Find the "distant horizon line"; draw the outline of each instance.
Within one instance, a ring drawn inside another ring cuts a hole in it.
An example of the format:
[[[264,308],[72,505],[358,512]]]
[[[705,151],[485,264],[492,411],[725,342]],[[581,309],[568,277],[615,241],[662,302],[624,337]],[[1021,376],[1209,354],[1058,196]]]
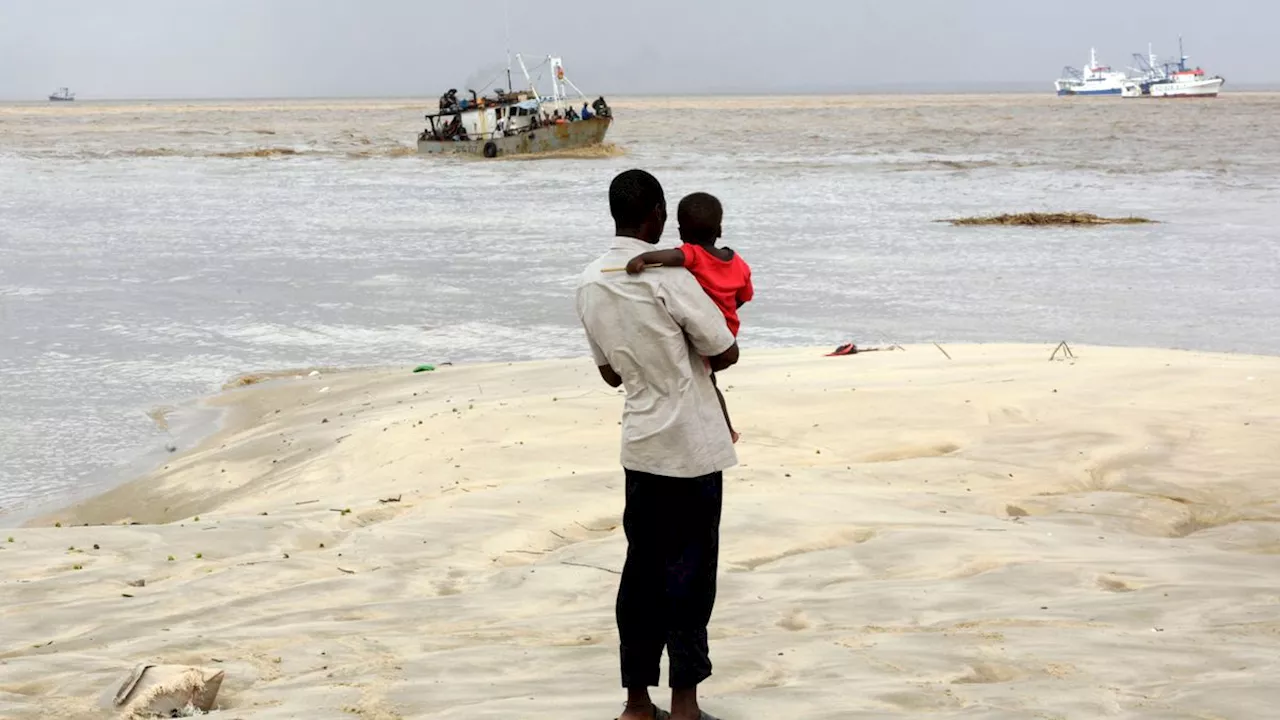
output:
[[[954,86],[927,84],[900,84],[839,89],[828,88],[800,89],[783,91],[736,89],[695,91],[608,93],[614,97],[644,99],[657,98],[733,97],[795,97],[869,95],[970,95],[993,94],[1009,95],[1030,94],[1053,95],[1052,85],[1046,90],[1043,82],[1031,83],[997,83]],[[438,96],[431,94],[261,95],[222,96],[172,95],[142,96],[84,96],[74,92],[75,101],[98,102],[211,101],[250,100],[377,100],[422,98],[430,100]],[[1280,82],[1237,83],[1235,92],[1280,92]],[[47,95],[43,97],[0,97],[0,103],[51,103]],[[602,93],[586,93],[588,97]],[[1222,94],[1230,94],[1230,89]]]

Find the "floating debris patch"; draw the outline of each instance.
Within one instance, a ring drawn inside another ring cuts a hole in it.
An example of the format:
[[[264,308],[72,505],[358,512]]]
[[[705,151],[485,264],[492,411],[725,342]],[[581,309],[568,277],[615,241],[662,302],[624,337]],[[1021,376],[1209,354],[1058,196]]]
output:
[[[1149,219],[1135,216],[1116,218],[1108,218],[1089,213],[1033,213],[1004,214],[992,216],[984,216],[939,220],[957,226],[1065,226],[1088,225],[1118,225],[1151,224],[1157,222]]]
[[[298,150],[286,147],[269,147],[247,150],[213,153],[212,157],[231,158],[237,158],[289,156],[301,154]]]

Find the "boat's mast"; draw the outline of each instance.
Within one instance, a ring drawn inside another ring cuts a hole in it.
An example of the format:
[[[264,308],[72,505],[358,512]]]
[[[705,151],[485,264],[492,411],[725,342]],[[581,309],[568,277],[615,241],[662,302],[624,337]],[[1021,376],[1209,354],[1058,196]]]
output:
[[[553,95],[555,99],[557,109],[564,110],[563,101],[567,98],[567,94],[564,89],[564,78],[563,67],[561,59],[557,57],[548,56],[548,63],[551,69],[553,89]]]
[[[508,94],[513,91],[511,75],[511,56],[510,43],[509,20],[509,2],[504,0],[504,20],[505,40],[507,59]]]
[[[537,90],[530,76],[521,54],[517,53],[515,57],[520,66],[524,76],[529,85],[530,90],[536,101],[539,98]]]
[[[557,74],[557,70],[553,56],[548,56],[547,60],[551,75],[553,95],[557,109],[562,109],[560,101],[561,93],[561,89]]]

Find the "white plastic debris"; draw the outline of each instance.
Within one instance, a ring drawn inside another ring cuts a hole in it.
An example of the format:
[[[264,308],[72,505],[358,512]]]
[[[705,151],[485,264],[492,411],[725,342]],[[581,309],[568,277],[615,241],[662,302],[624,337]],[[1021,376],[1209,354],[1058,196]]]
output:
[[[126,718],[179,717],[209,712],[215,708],[216,697],[224,677],[224,671],[177,665],[144,665],[137,666],[118,688],[111,702]]]

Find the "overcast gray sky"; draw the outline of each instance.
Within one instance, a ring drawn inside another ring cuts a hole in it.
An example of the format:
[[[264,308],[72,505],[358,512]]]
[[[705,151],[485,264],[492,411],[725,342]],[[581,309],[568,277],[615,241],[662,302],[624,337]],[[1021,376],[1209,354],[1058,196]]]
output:
[[[995,83],[1049,90],[1063,65],[1083,66],[1093,45],[1102,59],[1119,70],[1152,41],[1161,56],[1176,54],[1178,34],[1184,35],[1191,61],[1228,78],[1229,84],[1280,84],[1280,57],[1273,38],[1280,21],[1278,0],[1168,0],[1077,3],[1052,0],[510,0],[512,49],[532,56],[562,55],[569,75],[586,93],[610,95],[715,92],[799,92],[880,89],[967,89]],[[83,98],[349,96],[437,96],[445,89],[485,81],[505,65],[503,0],[451,3],[440,0],[0,0],[0,99],[39,99],[58,86],[68,85]]]

